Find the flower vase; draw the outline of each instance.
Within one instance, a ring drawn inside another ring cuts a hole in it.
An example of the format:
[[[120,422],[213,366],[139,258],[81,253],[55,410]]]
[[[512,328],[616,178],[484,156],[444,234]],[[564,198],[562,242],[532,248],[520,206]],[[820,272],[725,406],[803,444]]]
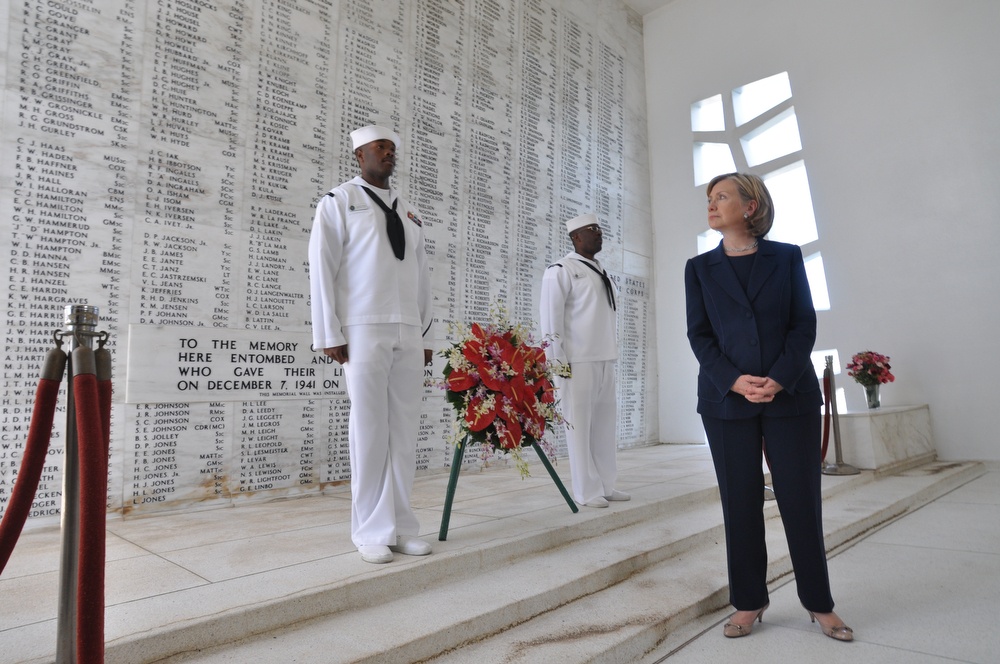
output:
[[[865,385],[863,386],[865,393],[867,408],[871,410],[879,409],[881,405],[880,402],[880,384],[875,384],[873,385]]]

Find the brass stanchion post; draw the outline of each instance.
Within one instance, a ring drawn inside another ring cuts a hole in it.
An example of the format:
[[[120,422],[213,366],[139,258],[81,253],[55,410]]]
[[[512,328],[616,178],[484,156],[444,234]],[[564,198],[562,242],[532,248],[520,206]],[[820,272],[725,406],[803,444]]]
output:
[[[71,379],[67,388],[67,422],[64,449],[63,488],[61,512],[61,529],[60,588],[57,619],[57,641],[56,664],[74,664],[76,660],[76,597],[78,582],[80,501],[79,455],[77,437],[76,417]],[[67,375],[72,376],[72,350],[79,346],[93,347],[93,339],[99,320],[98,307],[86,305],[66,305],[64,312],[64,335],[70,339]]]
[[[859,470],[843,461],[839,424],[833,366],[833,355],[825,355],[826,365],[825,373],[829,381],[831,397],[831,404],[832,426],[835,450],[835,463],[825,463],[822,467],[822,473],[828,475],[852,475],[859,474]]]

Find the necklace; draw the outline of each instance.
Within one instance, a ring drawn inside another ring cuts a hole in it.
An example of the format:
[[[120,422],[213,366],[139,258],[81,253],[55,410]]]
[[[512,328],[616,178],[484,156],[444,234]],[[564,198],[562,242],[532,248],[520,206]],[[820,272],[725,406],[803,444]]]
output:
[[[744,247],[737,249],[733,249],[726,247],[724,243],[723,244],[724,252],[729,253],[742,253],[753,249],[758,246],[759,239],[755,241],[748,245]]]

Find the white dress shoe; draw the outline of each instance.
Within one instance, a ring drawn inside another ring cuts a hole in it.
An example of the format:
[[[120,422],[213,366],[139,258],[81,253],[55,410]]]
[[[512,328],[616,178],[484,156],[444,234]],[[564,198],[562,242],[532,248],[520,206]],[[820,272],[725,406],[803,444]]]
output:
[[[379,545],[362,545],[357,547],[361,555],[362,559],[366,562],[378,564],[391,562],[393,559],[393,554],[389,546]]]
[[[606,508],[610,505],[607,499],[600,496],[592,500],[582,504],[585,506],[595,508]]]
[[[397,536],[397,544],[387,547],[391,550],[405,555],[418,556],[429,555],[432,551],[431,545],[424,541],[418,538],[409,536]]]
[[[605,496],[605,499],[609,501],[628,501],[632,498],[630,495],[624,492],[617,490],[613,490],[610,495]]]

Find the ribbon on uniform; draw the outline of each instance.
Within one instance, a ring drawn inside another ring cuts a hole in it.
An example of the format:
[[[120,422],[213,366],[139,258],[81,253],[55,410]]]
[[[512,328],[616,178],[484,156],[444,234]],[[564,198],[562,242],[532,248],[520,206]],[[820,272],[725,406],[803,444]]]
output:
[[[614,290],[607,272],[586,261],[581,261],[585,265],[599,275],[604,285],[609,305],[616,312],[616,303],[614,294]]]
[[[379,196],[366,187],[362,186],[362,189],[375,201],[385,214],[386,218],[386,226],[388,238],[393,251],[398,260],[403,260],[405,252],[405,235],[402,222],[396,210],[398,199],[394,200],[390,209]]]

